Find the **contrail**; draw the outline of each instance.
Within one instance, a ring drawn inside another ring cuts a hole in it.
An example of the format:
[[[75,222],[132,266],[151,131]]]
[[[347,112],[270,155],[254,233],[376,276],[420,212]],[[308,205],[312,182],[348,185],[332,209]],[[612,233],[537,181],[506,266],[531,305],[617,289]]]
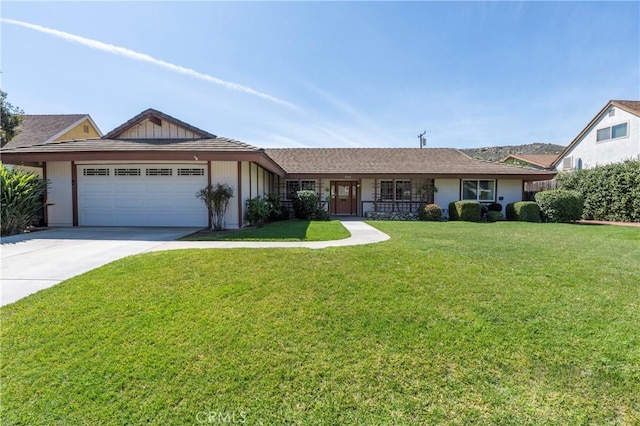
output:
[[[297,106],[276,97],[239,84],[227,81],[178,65],[173,64],[136,51],[61,31],[17,20],[5,18],[0,18],[1,21],[6,23],[20,26],[51,35],[70,41],[78,43],[93,49],[99,50],[116,55],[127,57],[127,58],[153,64],[175,72],[193,77],[225,87],[225,88],[238,91],[262,98],[295,109],[299,109]]]

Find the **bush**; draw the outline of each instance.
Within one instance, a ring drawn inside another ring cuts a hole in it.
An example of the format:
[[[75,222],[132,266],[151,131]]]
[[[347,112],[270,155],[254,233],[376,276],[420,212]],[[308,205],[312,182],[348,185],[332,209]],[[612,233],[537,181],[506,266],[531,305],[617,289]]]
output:
[[[281,208],[279,195],[276,193],[269,193],[266,197],[266,201],[268,209],[268,214],[267,221],[270,222],[282,220],[287,220],[288,216]]]
[[[437,221],[441,220],[442,216],[442,210],[440,206],[436,204],[428,204],[421,207],[418,213],[419,220],[424,221]]]
[[[540,222],[540,210],[539,205],[532,201],[519,201],[521,202],[509,203],[506,208],[506,212],[507,220],[513,221],[536,222]]]
[[[582,217],[583,209],[583,199],[581,194],[577,191],[561,190],[550,190],[537,193],[535,199],[545,220],[551,222],[570,222],[578,220]]]
[[[500,211],[494,211],[490,210],[486,215],[487,222],[495,222],[502,221],[505,219]]]
[[[584,199],[583,208],[583,218],[590,219],[611,221],[640,222],[640,159],[599,166],[594,168],[558,174],[558,179],[561,189],[575,190],[581,193]]]
[[[477,222],[481,221],[481,204],[476,201],[457,201],[450,204],[449,214],[451,220],[457,220]]]
[[[20,170],[9,169],[0,164],[0,183],[1,187],[0,204],[1,215],[0,219],[1,223],[1,235],[11,235],[22,232],[38,220],[38,214],[43,205],[43,194],[47,187],[47,181],[39,177],[33,173],[28,173]]]
[[[320,221],[328,221],[331,219],[330,214],[327,210],[322,209],[318,208],[314,214],[313,220]]]
[[[296,218],[304,220],[308,220],[312,218],[318,208],[318,202],[319,198],[316,192],[311,190],[300,190],[295,193],[293,199],[293,207]]]
[[[250,225],[259,227],[264,225],[268,221],[269,215],[269,206],[267,201],[259,196],[254,198],[247,200],[247,210],[245,215],[245,219]]]
[[[489,203],[487,207],[488,211],[501,212],[502,210],[502,205],[499,203]]]

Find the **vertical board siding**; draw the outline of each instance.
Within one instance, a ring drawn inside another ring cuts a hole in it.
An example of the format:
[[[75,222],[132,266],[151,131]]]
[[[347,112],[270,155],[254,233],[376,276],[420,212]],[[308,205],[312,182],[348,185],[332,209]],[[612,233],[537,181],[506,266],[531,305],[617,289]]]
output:
[[[53,204],[48,207],[48,226],[73,226],[73,220],[72,183],[72,170],[70,161],[56,161],[54,162],[47,162],[47,177],[50,182],[48,193],[48,201]]]
[[[170,138],[175,139],[190,139],[199,137],[192,132],[184,128],[171,123],[163,119],[160,127],[150,121],[149,119],[145,119],[137,125],[123,132],[119,137],[125,139],[129,138],[134,139],[166,139]]]
[[[225,228],[235,229],[240,227],[242,223],[238,223],[238,217],[239,219],[237,197],[241,197],[243,193],[238,190],[238,163],[235,161],[213,161],[211,163],[212,171],[211,180],[212,185],[221,184],[227,184],[234,189],[234,197],[230,200],[227,212],[225,218]]]
[[[242,181],[242,209],[241,216],[243,219],[246,211],[246,201],[251,198],[255,197],[255,195],[251,194],[251,190],[250,177],[251,176],[250,169],[250,163],[243,160],[242,165],[241,173]]]

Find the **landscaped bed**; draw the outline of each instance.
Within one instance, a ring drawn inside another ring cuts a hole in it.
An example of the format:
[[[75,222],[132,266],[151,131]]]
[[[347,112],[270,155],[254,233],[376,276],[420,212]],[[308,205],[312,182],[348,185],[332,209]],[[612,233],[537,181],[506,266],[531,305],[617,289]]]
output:
[[[223,421],[250,424],[488,424],[637,424],[640,420],[640,285],[640,233],[637,228],[519,223],[473,223],[377,222],[373,225],[392,236],[387,242],[365,246],[324,249],[192,250],[152,253],[126,258],[2,308],[2,424],[217,424]]]
[[[238,230],[218,232],[206,230],[186,236],[180,240],[185,241],[216,241],[220,240],[231,241],[324,241],[344,239],[349,237],[350,233],[344,227],[339,220],[323,221],[289,220],[269,223],[261,227],[254,227]]]

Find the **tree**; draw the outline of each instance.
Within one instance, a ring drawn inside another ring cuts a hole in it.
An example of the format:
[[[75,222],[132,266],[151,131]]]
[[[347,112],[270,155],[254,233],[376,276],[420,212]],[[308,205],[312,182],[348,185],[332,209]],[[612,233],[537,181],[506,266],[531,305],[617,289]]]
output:
[[[19,129],[24,113],[20,108],[14,106],[6,101],[7,93],[1,90],[0,91],[0,117],[1,121],[0,132],[0,146],[4,146],[8,142],[21,130]]]
[[[208,210],[209,218],[211,222],[211,230],[219,231],[223,230],[224,218],[228,207],[229,201],[233,196],[233,188],[226,184],[217,183],[214,187],[210,184],[196,193],[196,197],[202,200],[205,204]]]

